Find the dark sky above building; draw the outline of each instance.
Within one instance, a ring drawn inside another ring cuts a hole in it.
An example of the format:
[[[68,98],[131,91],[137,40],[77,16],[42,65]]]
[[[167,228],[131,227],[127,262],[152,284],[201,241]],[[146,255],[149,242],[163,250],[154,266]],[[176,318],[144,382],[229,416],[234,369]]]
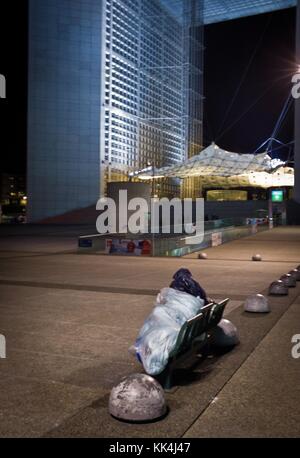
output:
[[[26,121],[27,79],[27,0],[20,0],[12,2],[8,0],[1,0],[0,28],[0,74],[4,75],[6,79],[7,89],[7,99],[0,99],[0,140],[1,162],[0,171],[11,173],[25,173],[26,163]]]
[[[270,136],[285,101],[291,88],[291,75],[295,72],[294,63],[295,33],[295,7],[277,12],[205,26],[205,57],[204,90],[205,94],[204,121],[204,142],[206,146],[213,140],[220,146],[233,151],[250,153],[254,151],[260,144]],[[27,0],[12,1],[5,0],[1,1],[0,30],[0,73],[4,74],[7,80],[7,100],[0,99],[0,130],[1,170],[13,173],[25,173],[26,165],[26,98],[27,76]],[[293,113],[291,109],[279,134],[280,141],[290,141],[293,136]],[[240,84],[240,88],[232,104],[232,100]]]
[[[204,141],[206,145],[214,141],[222,147],[237,152],[252,153],[265,140],[270,137],[285,102],[291,92],[291,78],[295,71],[295,32],[296,8],[292,8],[271,13],[205,26],[205,43],[204,88],[205,99],[204,114]],[[291,109],[279,133],[280,140],[287,142],[293,139],[293,109]]]

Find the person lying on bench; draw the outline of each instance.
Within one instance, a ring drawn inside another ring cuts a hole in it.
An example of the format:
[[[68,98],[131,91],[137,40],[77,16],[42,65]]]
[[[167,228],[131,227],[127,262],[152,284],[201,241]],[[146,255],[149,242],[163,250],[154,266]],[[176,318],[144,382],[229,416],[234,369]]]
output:
[[[145,370],[149,375],[158,375],[164,370],[168,362],[170,353],[174,349],[179,332],[184,323],[198,314],[202,308],[209,302],[206,293],[199,283],[192,278],[191,272],[187,269],[181,267],[174,275],[170,287],[161,290],[156,299],[155,307],[144,323],[135,342],[134,350],[138,360],[142,363]]]

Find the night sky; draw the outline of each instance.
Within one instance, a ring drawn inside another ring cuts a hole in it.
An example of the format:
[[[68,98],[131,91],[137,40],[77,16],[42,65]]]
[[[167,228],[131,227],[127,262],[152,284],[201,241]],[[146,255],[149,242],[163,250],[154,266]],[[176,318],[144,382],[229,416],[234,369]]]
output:
[[[205,26],[205,63],[204,86],[205,95],[204,116],[204,144],[208,145],[213,140],[222,147],[237,152],[251,153],[265,140],[270,136],[285,101],[291,88],[291,76],[294,72],[295,28],[295,8],[278,12]],[[7,100],[0,99],[0,129],[1,171],[12,173],[26,173],[26,142],[27,32],[27,0],[12,1],[1,1],[0,32],[0,72],[7,77]],[[279,139],[285,142],[293,139],[293,114],[291,110],[282,129],[279,133]],[[230,110],[231,101],[242,80],[243,82]]]
[[[27,0],[20,0],[12,2],[8,0],[1,0],[0,28],[0,73],[5,75],[7,87],[7,99],[0,99],[0,138],[1,166],[0,171],[11,173],[25,173],[26,165],[26,143],[27,77]]]
[[[205,146],[214,140],[219,146],[232,151],[243,153],[252,153],[265,140],[270,137],[272,133],[283,106],[291,91],[291,77],[295,72],[294,56],[295,52],[295,31],[296,9],[292,8],[268,14],[254,16],[216,24],[205,27],[205,57],[204,92],[206,97],[204,112],[204,140]],[[293,106],[279,134],[279,139],[284,142],[292,141],[293,137]],[[240,89],[232,104],[233,97],[240,85]]]

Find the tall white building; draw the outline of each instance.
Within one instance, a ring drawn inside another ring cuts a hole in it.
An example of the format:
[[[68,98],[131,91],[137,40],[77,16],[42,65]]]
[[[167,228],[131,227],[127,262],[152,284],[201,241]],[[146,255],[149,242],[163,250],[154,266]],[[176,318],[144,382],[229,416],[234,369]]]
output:
[[[29,221],[36,221],[75,209],[95,204],[100,195],[105,193],[107,181],[126,180],[129,172],[151,165],[159,167],[180,162],[191,153],[198,151],[202,144],[202,21],[203,13],[201,0],[29,0],[29,74],[28,121],[28,193]],[[175,191],[176,183],[162,183],[166,191]]]
[[[145,167],[150,163],[156,166],[170,165],[183,160],[187,156],[193,118],[198,114],[197,144],[200,148],[202,137],[202,85],[201,58],[202,54],[201,3],[197,0],[174,1],[144,0],[107,0],[105,7],[105,25],[106,31],[103,49],[105,72],[105,95],[102,109],[101,126],[105,134],[102,138],[101,159],[104,171],[108,170],[109,180],[118,175],[126,177],[128,171]],[[196,34],[192,27],[191,16],[199,29]],[[101,180],[104,187],[106,180]],[[193,107],[194,102],[198,107]]]
[[[95,204],[101,194],[105,193],[107,181],[127,180],[129,172],[151,165],[159,167],[176,163],[200,151],[202,144],[202,110],[203,24],[232,19],[296,5],[297,0],[198,0],[29,0],[29,60],[28,83],[28,165],[28,221],[34,221]],[[173,182],[163,182],[164,191],[174,193],[177,189]],[[190,192],[196,187],[192,180],[188,185]],[[296,154],[297,165],[300,159]]]

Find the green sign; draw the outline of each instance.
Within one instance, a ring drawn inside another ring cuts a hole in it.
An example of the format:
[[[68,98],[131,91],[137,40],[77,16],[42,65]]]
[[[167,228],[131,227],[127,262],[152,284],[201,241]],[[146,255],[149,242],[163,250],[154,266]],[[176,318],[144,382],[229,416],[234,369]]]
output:
[[[272,190],[272,202],[283,202],[283,190]]]

